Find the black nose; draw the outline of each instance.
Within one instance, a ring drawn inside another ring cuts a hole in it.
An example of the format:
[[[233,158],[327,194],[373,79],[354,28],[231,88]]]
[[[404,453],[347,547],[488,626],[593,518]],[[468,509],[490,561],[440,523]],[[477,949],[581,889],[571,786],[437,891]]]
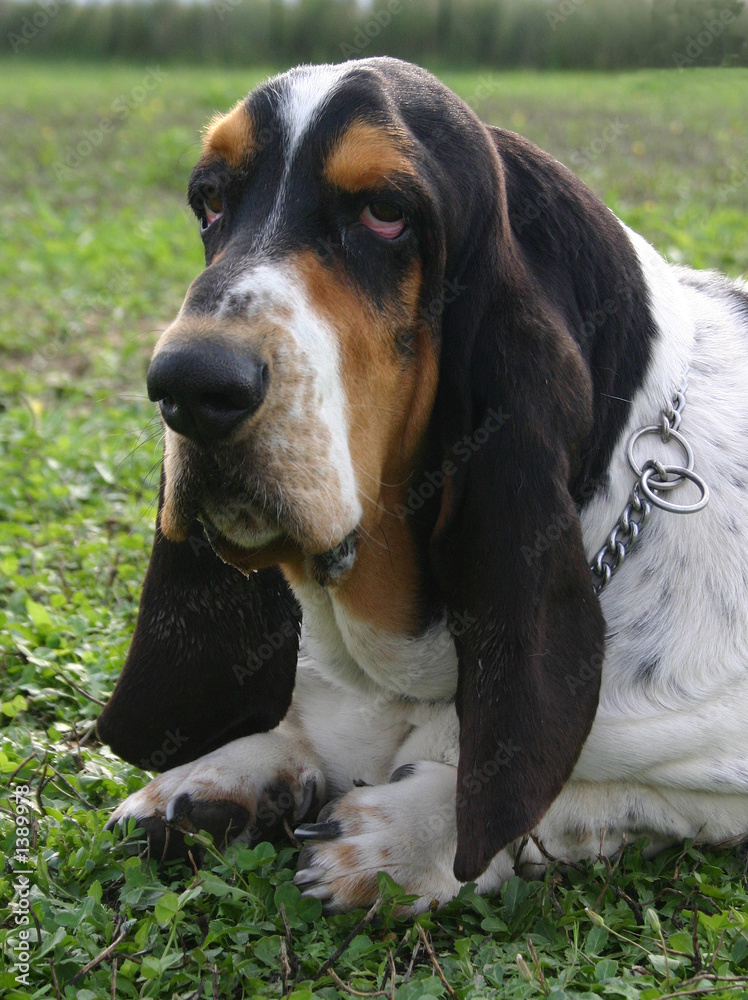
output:
[[[267,393],[270,367],[263,360],[241,354],[223,345],[212,343],[197,344],[161,350],[151,363],[147,378],[148,396],[153,401],[158,401],[165,422],[173,430],[200,444],[210,444],[221,440],[259,409]]]

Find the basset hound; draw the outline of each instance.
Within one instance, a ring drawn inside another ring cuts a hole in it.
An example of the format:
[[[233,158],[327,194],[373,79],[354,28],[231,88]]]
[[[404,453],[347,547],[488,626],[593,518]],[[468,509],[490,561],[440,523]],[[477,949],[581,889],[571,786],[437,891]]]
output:
[[[516,871],[617,852],[626,841],[647,837],[651,853],[688,837],[707,843],[734,842],[748,833],[748,293],[738,282],[669,265],[557,161],[514,133],[482,124],[467,105],[426,71],[389,57],[294,69],[260,86],[209,126],[188,189],[207,257],[177,317],[158,342],[148,373],[148,395],[161,406],[165,443],[157,528],[132,645],[121,677],[98,722],[99,735],[124,759],[161,774],[121,803],[109,825],[136,818],[160,855],[176,848],[180,830],[208,829],[220,842],[265,840],[292,824],[303,843],[296,883],[334,912],[373,902],[383,870],[417,898],[414,910],[445,903],[469,880],[490,892]]]

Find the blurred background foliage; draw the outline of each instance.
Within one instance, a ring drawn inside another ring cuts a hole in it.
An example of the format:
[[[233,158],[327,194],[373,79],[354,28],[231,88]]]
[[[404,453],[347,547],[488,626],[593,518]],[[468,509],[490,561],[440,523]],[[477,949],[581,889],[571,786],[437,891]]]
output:
[[[0,0],[0,51],[4,57],[22,52],[29,57],[247,65],[331,61],[385,53],[429,65],[596,69],[748,65],[748,13],[742,0],[380,0],[371,4],[354,0],[210,0],[201,3],[172,0],[142,0],[138,2],[82,3],[77,0]]]

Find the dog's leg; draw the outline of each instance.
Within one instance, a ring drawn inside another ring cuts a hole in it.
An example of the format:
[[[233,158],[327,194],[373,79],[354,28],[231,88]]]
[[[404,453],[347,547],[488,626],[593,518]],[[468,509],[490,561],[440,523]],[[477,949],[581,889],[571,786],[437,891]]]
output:
[[[744,795],[695,792],[681,789],[656,787],[635,781],[609,782],[583,782],[572,779],[564,788],[523,848],[520,862],[522,873],[532,878],[547,865],[550,858],[568,862],[593,859],[599,856],[613,857],[626,845],[645,839],[644,855],[650,857],[668,847],[692,838],[701,843],[734,844],[745,838],[748,827],[748,801]]]
[[[106,825],[110,829],[133,818],[148,833],[152,855],[161,858],[185,853],[179,831],[195,832],[204,829],[211,832],[218,847],[236,839],[247,843],[265,839],[282,826],[283,818],[295,822],[311,813],[325,800],[325,779],[322,763],[306,740],[291,731],[274,730],[237,739],[202,757],[161,774],[121,803]]]
[[[420,761],[398,768],[389,784],[355,789],[322,810],[318,823],[301,825],[296,834],[306,841],[301,854],[295,881],[304,894],[321,899],[326,912],[340,912],[373,903],[379,892],[377,872],[387,872],[408,894],[418,897],[408,912],[420,912],[435,904],[444,905],[460,890],[460,884],[452,872],[457,843],[456,822],[456,770],[454,766],[433,761]],[[479,892],[495,891],[513,872],[513,861],[508,851],[501,851],[477,882]]]
[[[316,824],[303,824],[296,834],[305,841],[295,881],[304,894],[321,899],[327,912],[339,912],[373,903],[378,893],[377,872],[385,871],[416,899],[412,912],[447,903],[461,888],[451,871],[456,849],[456,807],[470,809],[470,790],[457,797],[456,767],[432,761],[422,761],[396,769],[391,784],[356,789],[322,809]],[[570,781],[532,834],[500,851],[477,882],[478,892],[495,892],[505,880],[517,872],[529,877],[539,877],[551,859],[564,863],[615,855],[624,845],[647,837],[647,857],[688,837],[714,842],[719,831],[735,840],[748,829],[746,799],[740,796],[712,794],[710,803],[721,824],[717,829],[702,828],[705,800],[703,794],[627,783]]]
[[[327,912],[337,912],[372,903],[378,896],[377,872],[385,871],[411,895],[419,897],[410,909],[415,913],[448,902],[461,887],[452,871],[457,844],[456,808],[470,809],[469,794],[457,797],[457,770],[459,727],[454,705],[410,707],[411,731],[393,757],[388,783],[354,789],[322,809],[316,824],[304,824],[297,833],[306,842],[300,857],[296,881],[304,894],[321,898]],[[477,884],[480,892],[491,892],[513,873],[510,853],[501,851]]]
[[[458,725],[454,705],[440,709],[415,709],[415,728],[393,758],[394,772],[390,783],[356,789],[323,809],[316,824],[304,824],[298,833],[307,842],[298,863],[297,883],[305,893],[319,897],[331,913],[370,903],[378,896],[377,871],[385,871],[418,899],[413,910],[423,910],[434,900],[444,905],[461,887],[451,871],[456,848],[456,808],[470,810],[471,782],[457,793]],[[748,828],[748,799],[739,787],[726,787],[726,794],[662,786],[659,771],[651,785],[638,780],[579,780],[578,774],[567,784],[533,833],[499,852],[478,882],[479,891],[492,892],[514,873],[516,864],[525,874],[538,876],[551,859],[571,862],[616,854],[623,845],[644,837],[649,839],[648,855],[691,836],[709,842],[744,837]],[[513,748],[507,745],[505,759],[497,761],[497,766],[511,766]],[[595,770],[585,754],[578,771]],[[666,768],[664,748],[658,767]],[[491,776],[478,774],[476,780],[489,780]],[[639,762],[632,746],[632,763]],[[672,764],[667,775],[674,780]]]
[[[185,854],[179,830],[208,829],[219,846],[235,840],[250,842],[272,838],[282,830],[284,819],[294,823],[314,814],[328,798],[346,793],[359,781],[373,784],[388,780],[394,756],[410,728],[410,707],[399,700],[369,699],[358,693],[334,687],[308,664],[300,662],[293,702],[285,719],[274,731],[239,738],[204,756],[163,773],[122,802],[108,822],[109,829],[132,818],[149,833],[152,853],[158,857]]]

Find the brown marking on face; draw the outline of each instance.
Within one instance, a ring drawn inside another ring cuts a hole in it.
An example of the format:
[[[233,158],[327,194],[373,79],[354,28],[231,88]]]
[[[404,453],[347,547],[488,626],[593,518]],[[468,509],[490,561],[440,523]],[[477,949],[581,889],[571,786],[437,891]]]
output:
[[[354,619],[395,635],[409,635],[417,632],[425,609],[421,606],[420,599],[424,568],[410,526],[389,513],[381,521],[373,533],[359,536],[357,547],[357,557],[351,572],[336,588],[336,600]]]
[[[163,460],[165,480],[164,493],[164,501],[159,516],[158,524],[161,532],[166,539],[175,543],[187,541],[192,521],[182,509],[179,500],[182,472],[181,442],[177,436],[167,432],[164,439],[164,453]]]
[[[409,488],[416,482],[423,443],[435,396],[438,377],[437,348],[429,330],[419,317],[421,274],[420,262],[415,261],[387,304],[377,307],[338,273],[311,254],[303,254],[298,264],[313,305],[337,334],[341,374],[347,401],[349,431],[348,440],[364,512],[359,528],[356,561],[350,573],[336,586],[336,597],[355,618],[397,634],[413,632],[423,611],[418,602],[422,569],[409,518],[403,516]],[[397,330],[409,329],[414,339],[413,355],[405,357],[396,345]]]
[[[339,271],[322,263],[312,252],[299,255],[295,265],[304,283],[314,310],[320,314],[335,334],[339,353],[340,373],[347,402],[349,430],[349,447],[359,478],[360,491],[370,496],[411,472],[423,439],[435,396],[438,376],[438,360],[434,342],[418,314],[421,279],[420,261],[414,261],[409,271],[384,305],[375,305]],[[398,334],[407,330],[415,340],[412,355],[405,356],[397,346]]]
[[[413,165],[402,149],[408,145],[405,135],[392,129],[363,122],[354,122],[336,143],[327,159],[324,170],[324,176],[332,184],[345,190],[354,192],[375,186],[388,176],[398,174],[415,176]]]
[[[206,128],[203,139],[203,155],[222,157],[232,168],[239,168],[251,157],[254,147],[253,126],[243,101],[239,101],[228,114],[214,116]]]

